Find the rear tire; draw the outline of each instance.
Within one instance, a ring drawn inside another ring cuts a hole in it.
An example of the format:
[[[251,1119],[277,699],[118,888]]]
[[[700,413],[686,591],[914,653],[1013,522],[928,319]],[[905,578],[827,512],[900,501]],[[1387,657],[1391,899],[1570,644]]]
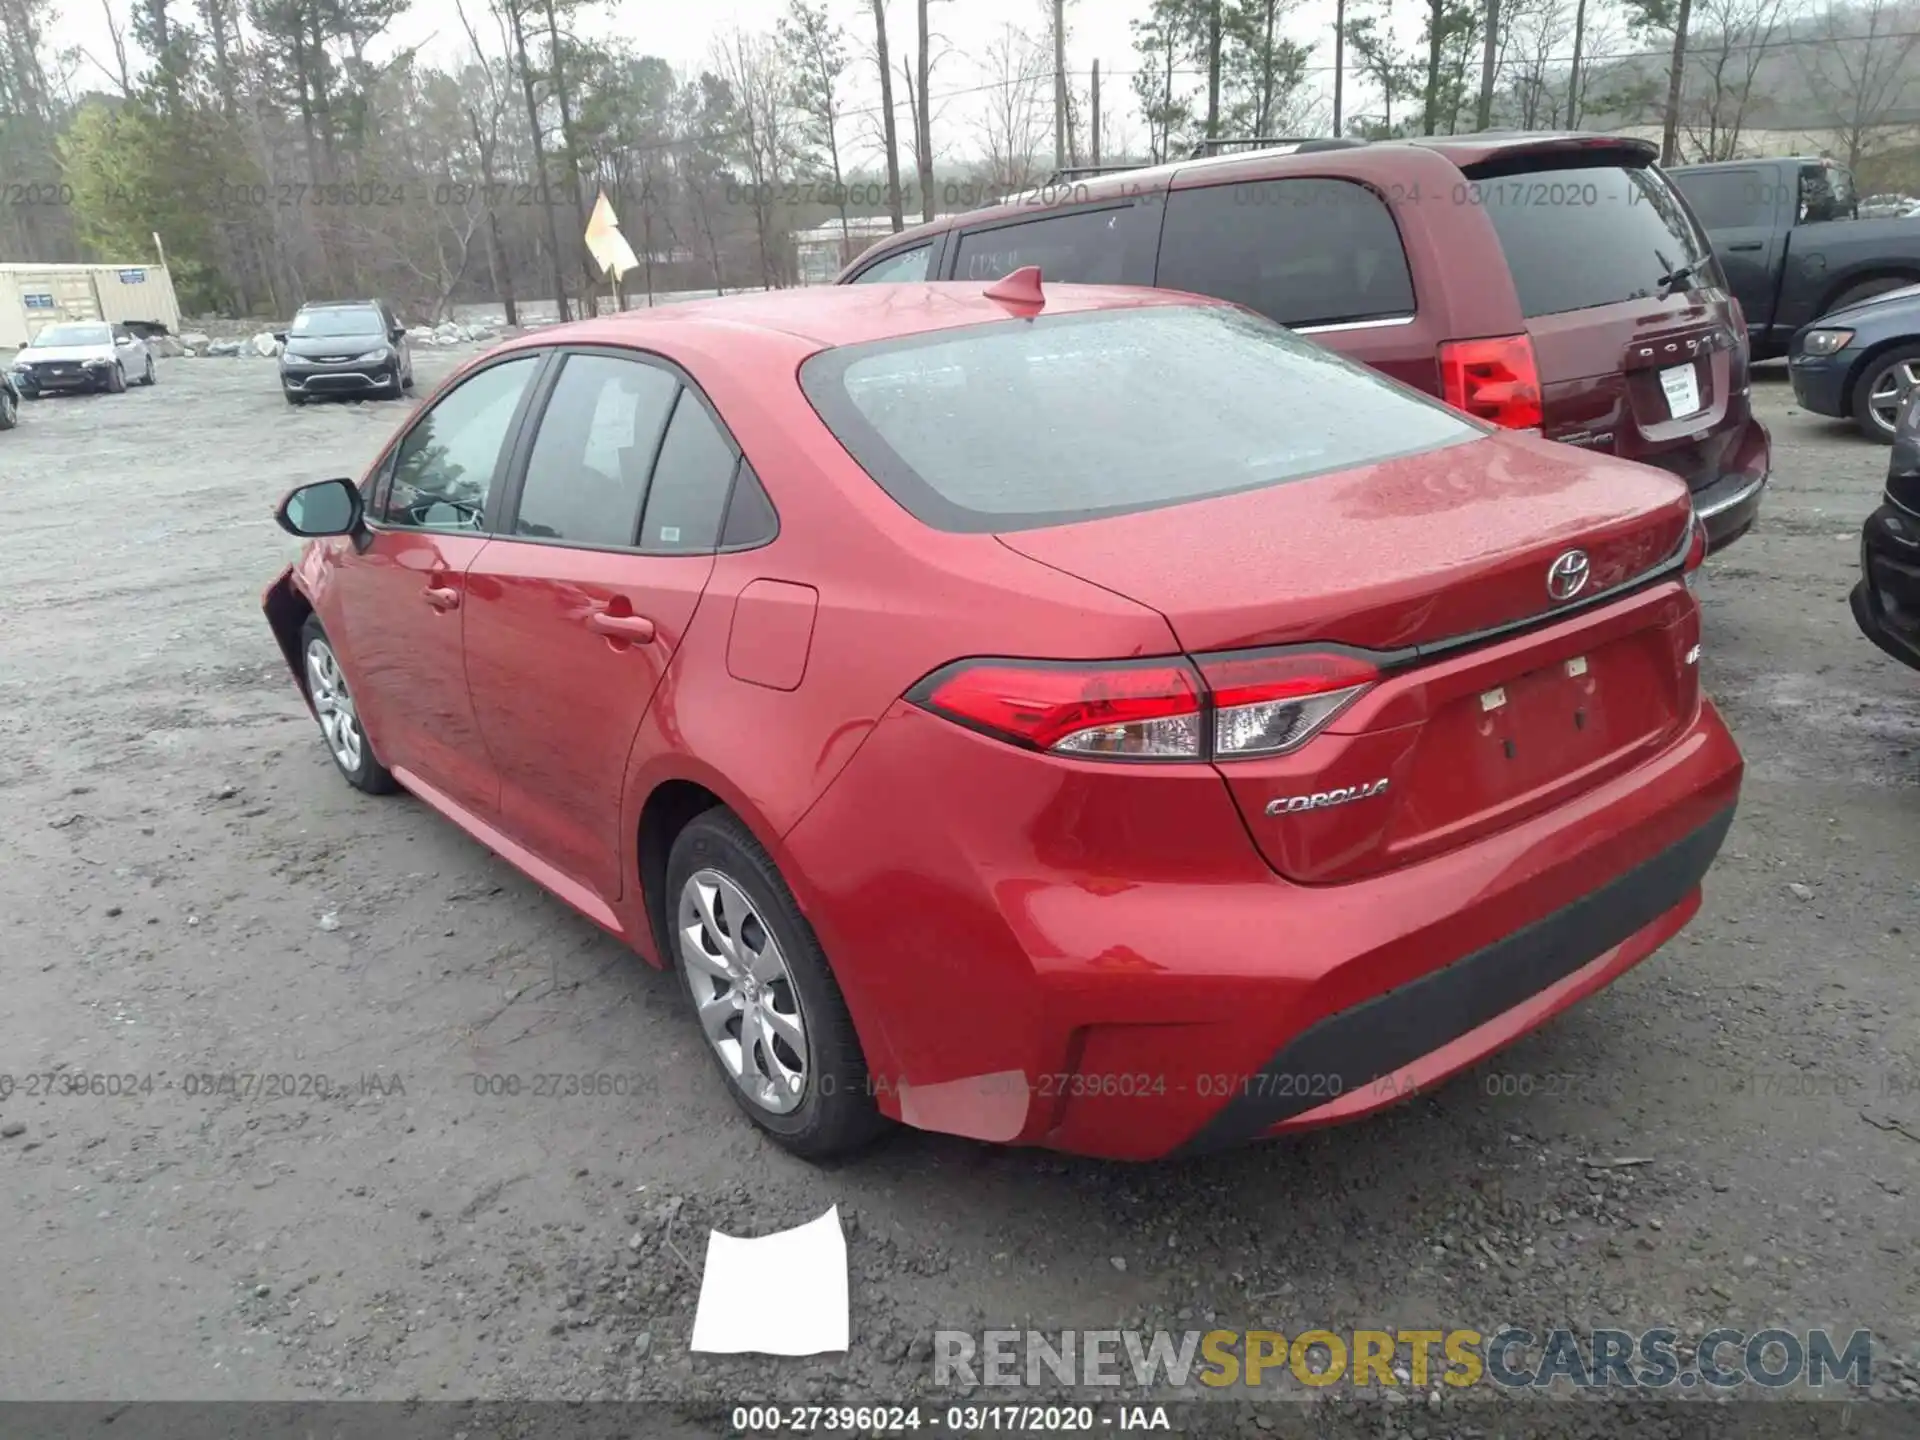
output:
[[[306,691],[318,719],[329,754],[347,782],[363,792],[376,795],[391,793],[399,787],[393,776],[376,757],[328,637],[316,616],[309,615],[301,631],[301,651]]]
[[[1891,445],[1900,405],[1907,386],[1920,384],[1920,344],[1910,343],[1896,346],[1873,357],[1865,364],[1853,387],[1852,410],[1857,426],[1868,438],[1883,444]]]
[[[12,430],[18,424],[18,408],[12,392],[0,386],[0,431]]]
[[[873,1101],[864,1055],[831,966],[774,863],[743,823],[723,807],[696,816],[677,836],[669,856],[665,902],[667,940],[711,1056],[732,1098],[750,1120],[786,1150],[816,1160],[848,1154],[868,1144],[888,1126]]]
[[[146,359],[144,376],[141,383],[147,387],[153,387],[157,382],[157,374],[155,364],[150,352]]]

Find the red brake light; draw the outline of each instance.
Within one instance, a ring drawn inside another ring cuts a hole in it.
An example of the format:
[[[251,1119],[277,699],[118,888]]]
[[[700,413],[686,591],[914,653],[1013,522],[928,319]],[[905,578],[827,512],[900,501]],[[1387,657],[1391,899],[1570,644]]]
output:
[[[1530,337],[1522,335],[1444,342],[1439,350],[1443,400],[1454,407],[1505,428],[1528,429],[1540,426],[1543,414],[1539,373]]]
[[[1223,759],[1287,753],[1302,746],[1378,679],[1378,667],[1363,658],[1335,652],[1278,651],[1198,658],[1214,705],[1212,737],[1214,758]]]
[[[1374,664],[1346,654],[1280,651],[1198,657],[1199,675],[1184,659],[1098,664],[995,660],[960,662],[930,676],[909,692],[909,700],[970,728],[1035,749],[1082,758],[1169,760],[1229,759],[1288,753],[1311,739],[1379,677]]]
[[[1704,524],[1696,514],[1692,520],[1687,552],[1683,565],[1683,574],[1690,575],[1701,567],[1708,553],[1709,543],[1707,532]]]
[[[1201,699],[1198,678],[1182,660],[1146,663],[1062,664],[1009,661],[964,662],[930,676],[908,696],[923,706],[966,725],[1038,749],[1091,758],[1201,759]]]

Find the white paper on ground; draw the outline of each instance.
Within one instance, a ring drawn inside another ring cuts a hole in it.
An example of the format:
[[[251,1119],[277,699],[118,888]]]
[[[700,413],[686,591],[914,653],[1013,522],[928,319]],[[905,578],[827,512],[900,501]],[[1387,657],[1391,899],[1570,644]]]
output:
[[[758,1238],[739,1238],[711,1230],[689,1349],[709,1353],[755,1353],[795,1356],[848,1350],[850,1327],[849,1282],[846,1244],[836,1205],[819,1219],[793,1229]]]

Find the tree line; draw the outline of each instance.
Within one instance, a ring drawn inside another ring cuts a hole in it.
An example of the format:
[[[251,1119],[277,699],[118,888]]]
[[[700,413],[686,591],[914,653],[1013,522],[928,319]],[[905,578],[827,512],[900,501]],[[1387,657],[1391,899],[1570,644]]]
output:
[[[53,45],[54,0],[0,0],[0,260],[131,259],[151,255],[158,235],[187,308],[283,316],[306,299],[380,293],[429,320],[461,301],[544,302],[565,315],[662,291],[785,286],[801,279],[795,232],[824,230],[841,261],[873,235],[1040,183],[1055,172],[1183,157],[1214,140],[1331,134],[1374,138],[1492,128],[1659,126],[1669,161],[1740,155],[1755,128],[1781,122],[1820,132],[1853,165],[1919,143],[1920,77],[1920,0],[1338,0],[1333,26],[1307,34],[1291,0],[1149,0],[1132,26],[1133,50],[1114,71],[1064,63],[1073,50],[1074,0],[1033,0],[1028,24],[1009,24],[964,55],[944,36],[958,0],[792,0],[772,32],[719,34],[702,63],[681,69],[625,40],[596,38],[594,0],[455,0],[463,59],[438,64],[388,38],[409,0],[104,0],[105,53]],[[613,296],[581,239],[597,195],[609,195],[640,265]]]

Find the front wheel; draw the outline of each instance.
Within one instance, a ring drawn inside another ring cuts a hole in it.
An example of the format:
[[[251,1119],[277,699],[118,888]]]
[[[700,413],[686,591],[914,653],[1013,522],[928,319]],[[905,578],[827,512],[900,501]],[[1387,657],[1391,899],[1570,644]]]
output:
[[[18,407],[12,391],[4,386],[0,386],[0,431],[14,429],[18,422]]]
[[[105,382],[106,393],[117,394],[124,393],[127,388],[127,380],[123,365],[117,361],[109,373]]]
[[[735,1102],[753,1122],[786,1149],[804,1158],[823,1159],[849,1153],[869,1143],[886,1125],[875,1104],[863,1053],[835,977],[815,936],[770,857],[736,816],[718,807],[693,819],[677,837],[669,857],[666,897],[669,940],[705,1038]]]
[[[1892,443],[1900,407],[1909,391],[1920,384],[1920,344],[1908,344],[1895,347],[1869,360],[1853,386],[1852,408],[1857,425],[1867,437],[1887,445]]]
[[[368,794],[388,794],[398,787],[392,775],[375,757],[359,717],[356,706],[329,639],[316,616],[309,615],[301,635],[308,695],[331,756],[348,783]]]

